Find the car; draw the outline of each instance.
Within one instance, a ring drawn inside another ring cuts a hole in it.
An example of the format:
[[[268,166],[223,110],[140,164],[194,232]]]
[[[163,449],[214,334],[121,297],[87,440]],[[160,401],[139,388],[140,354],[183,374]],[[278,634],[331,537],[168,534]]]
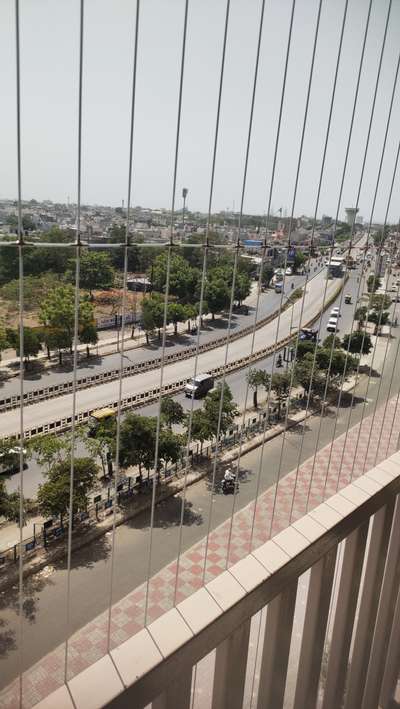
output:
[[[396,295],[392,297],[391,300],[392,303],[399,303],[400,301],[400,295]]]
[[[194,377],[186,384],[185,389],[185,396],[192,398],[200,398],[206,395],[214,386],[214,379],[212,375],[208,374],[199,374]]]
[[[331,312],[331,316],[335,316],[340,317],[340,308],[336,306],[337,307],[332,308]]]
[[[351,304],[352,300],[352,298],[351,294],[346,294],[344,298],[345,305],[346,304]]]
[[[395,285],[392,285],[391,288],[391,292],[396,292],[398,289],[399,288]]]
[[[291,276],[292,274],[292,269],[291,267],[287,267],[285,271],[285,275],[287,276]]]
[[[336,318],[330,318],[327,324],[326,328],[328,332],[333,333],[331,332],[335,333],[338,329],[338,322]]]

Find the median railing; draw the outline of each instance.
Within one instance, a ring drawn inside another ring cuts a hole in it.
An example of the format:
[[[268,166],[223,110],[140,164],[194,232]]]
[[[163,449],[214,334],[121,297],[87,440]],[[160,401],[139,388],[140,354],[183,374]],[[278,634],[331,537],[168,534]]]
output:
[[[137,709],[150,705],[155,709],[190,709],[194,697],[209,698],[207,705],[215,709],[240,709],[251,705],[255,708],[332,709],[391,709],[400,670],[399,634],[400,630],[400,453],[396,454],[362,476],[220,574],[79,674],[45,700],[47,707],[62,701],[66,709],[84,706],[88,696],[92,708],[121,709],[128,706]],[[260,612],[267,619],[261,624]]]
[[[230,362],[226,365],[208,370],[214,377],[237,370],[266,357],[281,349],[297,338],[298,331],[294,329],[291,334],[272,345],[263,348],[244,357]],[[72,416],[67,416],[50,422],[25,429],[24,436],[27,439],[37,435],[43,435],[49,433],[67,431],[72,425]],[[121,411],[145,405],[158,398],[161,388],[157,387],[137,394],[132,394],[121,399]],[[162,395],[173,394],[184,389],[189,380],[185,378],[166,385],[162,387]],[[191,357],[193,353],[189,354],[184,350],[169,356],[173,359],[164,358],[167,363]],[[93,408],[76,414],[74,421],[78,424],[86,423]],[[343,281],[340,285],[324,304],[324,311],[328,308],[343,287]],[[154,368],[145,362],[134,366],[139,368],[136,373],[145,371]],[[311,319],[301,326],[305,328],[309,327],[319,319],[322,310]],[[116,411],[118,407],[118,401],[108,401],[101,404]],[[107,379],[108,372],[96,376],[98,385]],[[65,394],[69,393],[69,382],[64,384]],[[17,429],[12,435],[18,439],[20,435]],[[198,349],[202,351],[201,347],[208,348],[209,343],[206,343]],[[224,341],[218,340],[219,347]],[[240,337],[245,335],[242,329]],[[2,436],[6,438],[11,436]],[[230,341],[235,338],[231,337]]]

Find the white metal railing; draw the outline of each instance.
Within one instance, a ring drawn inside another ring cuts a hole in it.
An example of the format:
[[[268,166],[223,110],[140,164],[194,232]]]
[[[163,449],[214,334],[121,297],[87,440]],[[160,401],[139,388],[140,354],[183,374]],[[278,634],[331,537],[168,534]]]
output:
[[[207,686],[196,687],[203,692],[212,686],[212,709],[241,709],[244,705],[246,677],[253,672],[252,663],[258,663],[259,681],[253,689],[252,700],[257,709],[284,707],[288,682],[293,686],[293,708],[352,709],[388,709],[394,696],[400,672],[398,642],[400,630],[400,452],[384,461],[221,574],[83,672],[37,707],[42,708],[62,699],[66,708],[90,706],[117,709],[129,706],[138,709],[152,703],[153,709],[190,709],[194,690],[193,667],[215,649],[215,659],[207,657]],[[309,570],[304,618],[294,677],[288,667],[293,630],[297,609],[298,579]],[[254,658],[249,656],[250,621],[264,608],[266,612],[265,627]]]

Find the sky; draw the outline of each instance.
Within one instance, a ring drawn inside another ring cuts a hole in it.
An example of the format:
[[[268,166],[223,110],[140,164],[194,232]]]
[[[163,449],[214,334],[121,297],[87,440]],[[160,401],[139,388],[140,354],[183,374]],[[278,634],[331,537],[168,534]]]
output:
[[[322,0],[315,62],[296,199],[294,189],[318,10],[320,0],[296,0],[275,175],[271,191],[271,180],[292,0],[266,0],[260,59],[243,206],[244,213],[264,214],[271,194],[271,210],[314,216],[345,0]],[[20,0],[22,180],[22,197],[77,202],[77,182],[79,35],[79,0]],[[82,203],[118,206],[127,201],[129,140],[136,0],[85,0],[84,25],[82,154]],[[139,33],[131,204],[150,208],[171,207],[185,0],[140,0]],[[348,12],[318,212],[343,219],[345,207],[356,203],[389,0],[373,0],[366,49],[342,198],[338,200],[369,0],[348,0]],[[188,187],[188,209],[206,211],[208,207],[226,0],[189,0],[182,111],[177,174],[176,207],[181,209],[181,187]],[[261,5],[261,0],[231,0],[212,211],[240,209]],[[399,53],[400,0],[393,0],[376,104],[358,209],[366,222],[384,220],[400,134],[400,86],[396,91],[374,211],[372,206]],[[14,198],[17,193],[15,45],[15,0],[0,0],[0,198]],[[396,177],[388,221],[397,222],[400,214],[399,192],[400,179]]]

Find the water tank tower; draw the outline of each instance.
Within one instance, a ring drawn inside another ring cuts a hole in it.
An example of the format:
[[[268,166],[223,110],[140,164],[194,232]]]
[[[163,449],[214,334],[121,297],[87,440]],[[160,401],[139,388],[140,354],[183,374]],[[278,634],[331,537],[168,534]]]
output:
[[[359,210],[358,208],[345,208],[346,215],[346,219],[349,226],[351,227],[353,226],[356,219],[356,216]]]

